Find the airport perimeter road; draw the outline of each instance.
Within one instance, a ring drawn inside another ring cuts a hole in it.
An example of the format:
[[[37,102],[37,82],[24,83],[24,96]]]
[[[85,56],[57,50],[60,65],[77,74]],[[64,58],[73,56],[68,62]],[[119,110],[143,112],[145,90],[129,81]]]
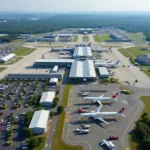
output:
[[[88,35],[89,39],[89,43],[90,42],[93,44],[97,43],[97,41],[96,43],[93,37],[94,34],[90,34]]]

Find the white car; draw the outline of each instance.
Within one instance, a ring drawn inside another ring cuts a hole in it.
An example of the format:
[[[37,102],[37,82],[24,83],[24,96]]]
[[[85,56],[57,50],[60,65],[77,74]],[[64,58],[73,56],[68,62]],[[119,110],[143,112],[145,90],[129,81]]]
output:
[[[81,128],[80,133],[84,133],[82,134],[87,133],[89,132],[89,129],[82,129]]]

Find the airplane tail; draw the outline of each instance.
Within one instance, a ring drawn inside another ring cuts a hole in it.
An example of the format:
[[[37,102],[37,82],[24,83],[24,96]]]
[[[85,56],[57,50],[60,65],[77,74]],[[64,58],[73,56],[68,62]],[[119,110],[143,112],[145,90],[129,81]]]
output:
[[[110,46],[109,49],[110,51],[112,48],[112,46]]]
[[[90,47],[91,47],[91,42],[87,45]]]
[[[83,110],[82,109],[78,109],[77,113],[78,112],[79,113],[83,113]]]
[[[125,111],[125,108],[123,108],[119,111],[118,112],[121,116],[125,117],[126,116],[122,113]]]
[[[118,91],[116,94],[111,97],[114,98],[116,101],[118,97]]]
[[[117,64],[115,65],[119,64],[119,62],[118,60],[115,64]]]

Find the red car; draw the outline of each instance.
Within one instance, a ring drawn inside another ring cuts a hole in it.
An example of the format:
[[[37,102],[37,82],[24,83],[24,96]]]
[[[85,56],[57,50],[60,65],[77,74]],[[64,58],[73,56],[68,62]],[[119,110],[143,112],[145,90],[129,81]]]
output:
[[[116,136],[111,136],[110,135],[109,140],[117,140],[120,139]]]
[[[0,112],[0,115],[3,115],[3,112]]]
[[[0,126],[0,131],[2,131],[2,126]]]

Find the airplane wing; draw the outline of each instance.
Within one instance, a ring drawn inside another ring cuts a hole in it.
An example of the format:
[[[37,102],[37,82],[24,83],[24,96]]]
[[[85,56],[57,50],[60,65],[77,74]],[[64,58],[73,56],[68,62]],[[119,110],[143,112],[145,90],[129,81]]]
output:
[[[99,106],[95,111],[95,112],[99,112],[101,109],[103,105],[101,103]]]
[[[94,119],[97,119],[107,124],[107,125],[111,124],[109,123],[100,117],[94,117]]]
[[[103,94],[100,96],[98,97],[103,97],[105,95]]]

